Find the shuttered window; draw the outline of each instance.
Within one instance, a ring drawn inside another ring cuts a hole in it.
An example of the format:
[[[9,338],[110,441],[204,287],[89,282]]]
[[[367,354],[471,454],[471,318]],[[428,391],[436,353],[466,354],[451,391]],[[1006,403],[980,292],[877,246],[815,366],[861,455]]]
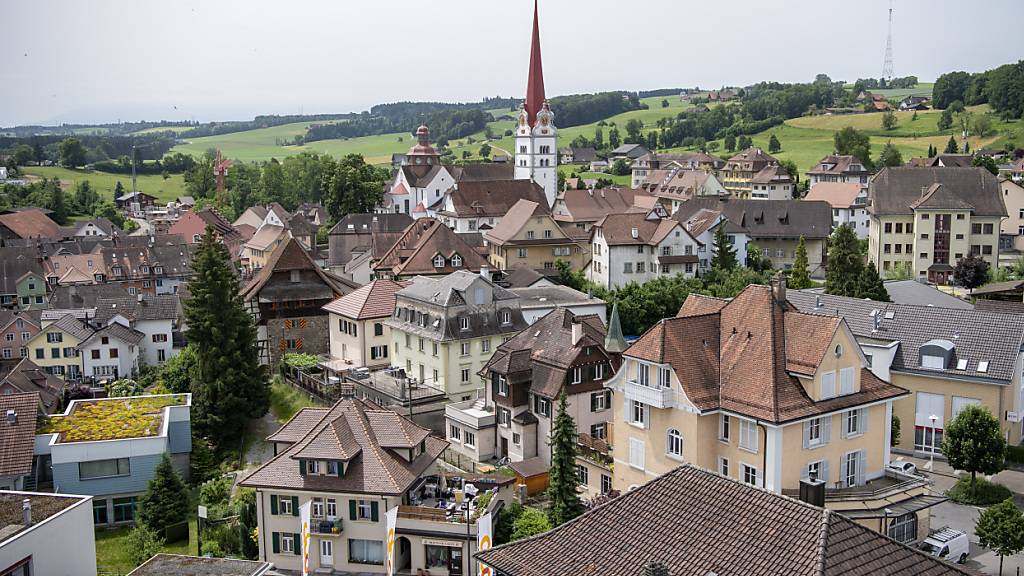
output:
[[[644,452],[645,448],[645,444],[642,440],[635,438],[629,438],[629,460],[630,466],[640,469],[645,469],[645,456]]]

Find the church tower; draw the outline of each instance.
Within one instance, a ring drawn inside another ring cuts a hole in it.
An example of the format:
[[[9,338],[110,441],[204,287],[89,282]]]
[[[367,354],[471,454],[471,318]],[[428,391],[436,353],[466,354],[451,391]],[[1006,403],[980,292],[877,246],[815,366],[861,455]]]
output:
[[[538,22],[537,5],[535,1],[531,51],[526,98],[519,111],[515,139],[515,156],[514,179],[531,179],[543,188],[548,201],[548,208],[553,205],[557,192],[557,131],[554,125],[554,115],[551,111],[545,98]]]

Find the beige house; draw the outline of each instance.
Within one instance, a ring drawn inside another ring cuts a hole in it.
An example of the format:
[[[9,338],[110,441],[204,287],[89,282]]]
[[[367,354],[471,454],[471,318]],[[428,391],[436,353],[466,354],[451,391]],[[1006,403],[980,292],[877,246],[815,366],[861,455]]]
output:
[[[718,178],[726,189],[737,198],[747,199],[751,197],[752,187],[752,181],[755,175],[768,166],[779,164],[776,159],[759,148],[752,147],[738,153],[729,159],[719,173]]]
[[[983,405],[997,418],[1008,444],[1019,445],[1024,437],[1024,388],[1020,382],[1023,363],[1024,327],[1016,315],[971,309],[956,309],[925,305],[883,303],[802,291],[789,291],[788,301],[803,312],[842,316],[861,342],[861,347],[871,359],[871,370],[879,377],[910,391],[912,395],[894,402],[894,415],[901,420],[901,434],[896,450],[924,456],[939,452],[944,430],[966,405]]]
[[[251,239],[244,244],[242,252],[242,266],[250,272],[255,272],[266,266],[271,257],[289,235],[287,229],[282,226],[271,224],[265,224],[259,228]]]
[[[869,188],[869,257],[884,277],[908,269],[914,278],[925,278],[931,283],[944,284],[952,282],[952,274],[956,263],[970,253],[977,254],[994,266],[998,264],[1000,223],[1008,215],[997,178],[983,168],[947,167],[899,167],[883,169],[872,179]]]
[[[332,360],[339,361],[346,366],[375,368],[389,366],[391,336],[390,329],[385,323],[393,314],[395,307],[395,293],[410,283],[382,279],[374,281],[348,294],[338,298],[323,307],[330,314],[330,354]]]
[[[1008,217],[1002,221],[1000,227],[1000,234],[1012,238],[1012,250],[1020,251],[1024,250],[1024,187],[1019,183],[1009,179],[1000,179],[999,183],[1002,194],[1002,198]],[[1012,265],[1012,261],[1005,263]],[[1020,255],[1014,255],[1014,259]]]
[[[940,502],[923,494],[928,481],[887,471],[893,402],[907,396],[907,391],[876,377],[847,323],[840,318],[798,312],[786,304],[784,278],[771,287],[750,285],[732,301],[690,295],[676,318],[665,319],[653,327],[623,353],[624,367],[606,386],[613,390],[614,488],[629,491],[688,462],[775,493],[797,494],[803,480],[824,481],[826,508],[849,511],[858,522],[906,542],[928,532],[928,506]],[[890,511],[896,507],[902,512],[894,517]]]
[[[573,269],[583,269],[590,260],[590,249],[568,235],[545,207],[529,200],[519,200],[492,230],[485,232],[483,237],[489,246],[489,262],[497,270],[507,270],[519,265],[533,269],[552,269],[558,260],[568,261]]]

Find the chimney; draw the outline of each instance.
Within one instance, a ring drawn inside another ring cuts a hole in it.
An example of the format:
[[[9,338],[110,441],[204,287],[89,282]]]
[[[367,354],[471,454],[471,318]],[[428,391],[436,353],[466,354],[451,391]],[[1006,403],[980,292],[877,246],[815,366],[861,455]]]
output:
[[[572,343],[574,346],[582,339],[583,333],[582,324],[579,322],[574,320],[571,324],[571,333]]]
[[[815,310],[820,309],[822,306],[821,299],[820,295],[816,295],[815,298]]]
[[[17,413],[15,409],[8,409],[6,412],[6,416],[7,422],[11,425],[17,424]]]
[[[669,569],[662,563],[654,561],[651,561],[644,566],[643,576],[669,576]]]
[[[801,480],[799,486],[799,498],[800,500],[818,507],[824,507],[825,499],[825,481],[819,479],[815,476],[809,476],[808,479]]]
[[[776,274],[771,283],[772,285],[773,296],[778,303],[786,303],[786,277],[781,271]]]
[[[22,502],[23,522],[26,527],[31,527],[33,523],[32,516],[32,511],[31,500],[28,498],[24,498]]]
[[[873,316],[873,333],[878,331],[880,326],[881,312],[879,309]]]

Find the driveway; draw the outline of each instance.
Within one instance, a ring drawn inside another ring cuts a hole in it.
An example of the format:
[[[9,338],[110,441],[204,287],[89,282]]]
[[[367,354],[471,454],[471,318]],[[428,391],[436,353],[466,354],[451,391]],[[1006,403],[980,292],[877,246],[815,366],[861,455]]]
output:
[[[957,504],[950,500],[931,508],[930,528],[935,529],[947,526],[967,533],[970,541],[970,557],[966,565],[983,573],[995,575],[999,573],[999,556],[979,544],[974,532],[975,524],[983,508],[974,506]],[[1008,487],[1014,494],[1014,498],[1018,506],[1024,508],[1024,472],[1016,470],[1005,470],[992,477],[994,481]],[[943,461],[936,460],[934,466],[934,471],[930,475],[934,482],[932,490],[937,493],[943,493],[955,483],[957,477],[951,467]],[[1016,575],[1018,570],[1024,571],[1024,553],[1004,558],[1003,574],[1007,576]],[[928,460],[904,456],[903,459],[915,462],[920,471]]]

